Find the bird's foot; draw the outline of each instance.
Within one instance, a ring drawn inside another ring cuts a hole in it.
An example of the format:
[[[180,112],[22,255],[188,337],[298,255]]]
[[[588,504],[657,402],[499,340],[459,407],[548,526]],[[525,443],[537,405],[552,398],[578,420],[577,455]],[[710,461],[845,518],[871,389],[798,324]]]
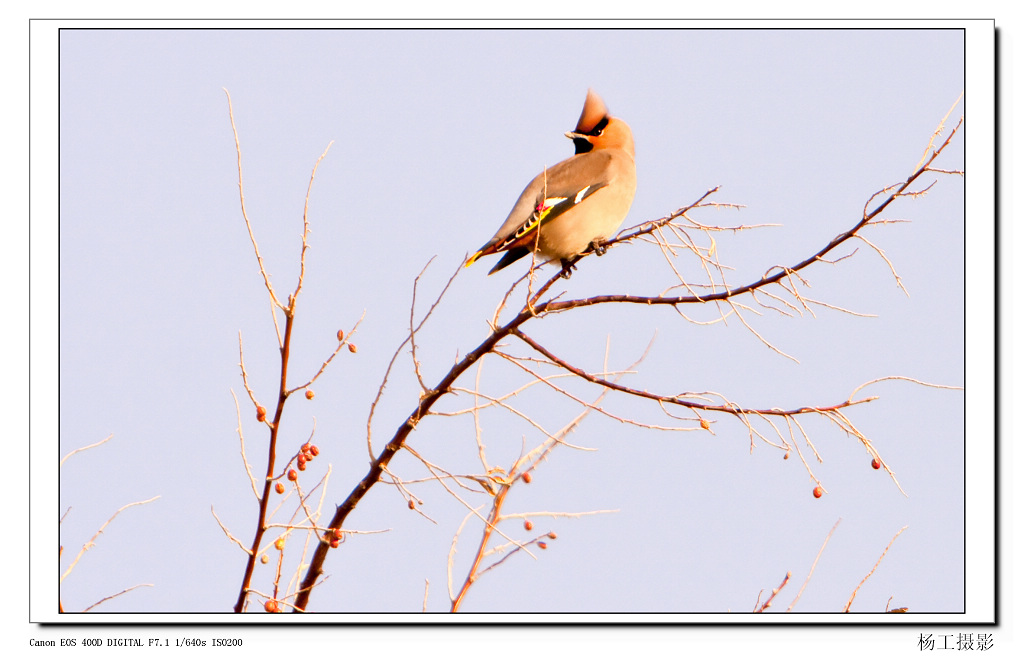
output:
[[[565,279],[569,279],[572,275],[572,271],[576,269],[576,265],[575,264],[578,259],[578,257],[572,260],[562,259],[561,262],[562,266],[562,270],[560,276]]]

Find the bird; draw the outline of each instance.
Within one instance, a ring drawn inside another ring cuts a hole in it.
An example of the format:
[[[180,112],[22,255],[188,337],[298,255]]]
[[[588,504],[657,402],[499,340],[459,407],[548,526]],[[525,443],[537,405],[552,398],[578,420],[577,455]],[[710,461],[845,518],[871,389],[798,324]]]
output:
[[[563,278],[569,278],[579,256],[592,251],[602,256],[605,251],[603,244],[622,224],[632,204],[636,188],[635,147],[631,129],[626,122],[610,115],[602,98],[590,88],[575,129],[564,134],[574,142],[575,154],[538,174],[524,189],[504,222],[490,240],[465,261],[467,268],[481,257],[501,252],[505,253],[487,275],[493,274],[535,251],[545,260],[561,260]]]

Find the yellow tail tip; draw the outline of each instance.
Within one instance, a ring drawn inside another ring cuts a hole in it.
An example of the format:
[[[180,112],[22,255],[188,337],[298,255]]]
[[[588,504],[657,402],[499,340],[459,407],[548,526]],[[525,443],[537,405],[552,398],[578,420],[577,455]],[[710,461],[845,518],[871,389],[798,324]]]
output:
[[[464,268],[471,266],[481,255],[482,257],[482,251],[478,251],[466,260]]]

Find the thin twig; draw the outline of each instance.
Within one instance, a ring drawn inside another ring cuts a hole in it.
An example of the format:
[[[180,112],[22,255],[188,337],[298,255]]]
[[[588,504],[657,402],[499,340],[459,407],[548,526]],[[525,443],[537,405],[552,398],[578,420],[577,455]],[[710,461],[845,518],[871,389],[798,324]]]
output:
[[[258,263],[260,272],[264,280],[265,287],[274,305],[281,309],[285,307],[277,298],[264,265],[246,208],[245,203],[242,170],[242,159],[239,136],[235,122],[230,94],[227,89],[222,88],[227,96],[229,115],[236,146],[238,179],[238,184],[241,210]],[[278,334],[280,340],[280,332]]]
[[[103,598],[83,610],[82,612],[88,612],[104,602],[115,598],[141,587],[152,587],[155,585],[151,583],[145,583],[132,586],[112,595]]]
[[[100,534],[102,534],[107,526],[123,511],[131,507],[147,504],[153,502],[161,496],[155,496],[146,500],[129,503],[119,508],[97,531],[89,541],[85,543],[65,572],[60,578],[61,583],[72,571],[86,551],[90,549],[96,545],[96,541]]]
[[[853,591],[853,592],[843,611],[846,613],[850,612],[850,608],[857,593],[863,585],[873,574],[889,550],[900,534],[907,529],[908,526],[903,526],[893,537],[869,572]]]
[[[60,460],[59,467],[62,467],[66,460],[77,453],[92,449],[104,444],[114,438],[112,433],[105,438],[95,443],[73,450],[68,453]]]
[[[772,601],[785,586],[792,576],[791,572],[787,572],[787,573],[783,580],[778,587],[774,588],[768,599],[759,607],[755,607],[754,613],[764,613],[771,605]]]
[[[306,192],[303,213],[303,223],[302,244],[299,263],[300,263],[300,271],[296,287],[291,296],[292,301],[298,297],[303,284],[305,272],[305,262],[306,252],[309,246],[308,239],[310,231],[309,213],[309,202],[315,177],[319,166],[321,162],[326,156],[331,147],[335,142],[331,140],[313,166]]]
[[[805,580],[793,601],[788,607],[786,612],[791,612],[801,596],[815,570],[817,564],[829,540],[841,521],[840,517],[830,530],[817,554],[809,572]]]
[[[236,414],[238,425],[236,429],[240,442],[240,452],[250,483],[254,496],[259,500],[259,494],[255,477],[252,472],[252,468],[248,461],[245,446],[244,434],[242,425],[240,409],[237,396],[232,388],[231,393],[235,403],[236,409]]]

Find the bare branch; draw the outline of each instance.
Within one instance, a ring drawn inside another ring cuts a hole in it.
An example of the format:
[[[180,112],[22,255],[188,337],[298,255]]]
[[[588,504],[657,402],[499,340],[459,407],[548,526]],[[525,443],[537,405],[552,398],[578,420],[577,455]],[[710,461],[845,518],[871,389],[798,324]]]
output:
[[[370,407],[367,422],[367,450],[372,462],[374,455],[372,444],[372,421],[376,408],[380,401],[392,369],[401,351],[406,344],[414,340],[414,334],[421,329],[436,308],[463,266],[460,262],[457,270],[451,276],[433,304],[415,328],[410,327],[410,333],[396,349],[386,369],[377,393]],[[424,384],[422,397],[426,397],[430,393]],[[415,285],[414,283],[413,301],[412,305],[415,306]],[[428,406],[424,411],[430,410]]]
[[[893,537],[867,575],[862,580],[854,590],[843,611],[843,612],[848,613],[858,591],[863,585],[873,574],[895,541],[902,532],[906,530],[908,526],[903,526]]]
[[[235,141],[237,160],[238,182],[241,210],[258,263],[260,272],[263,277],[266,289],[273,304],[282,310],[285,306],[277,298],[270,281],[269,276],[265,268],[245,205],[242,171],[242,158],[239,138],[234,118],[230,93],[224,89],[228,102],[229,115]],[[278,334],[280,340],[280,332]]]
[[[105,522],[82,548],[78,553],[65,572],[60,577],[60,584],[69,575],[87,550],[95,546],[97,538],[102,534],[107,526],[123,511],[131,507],[147,504],[153,502],[161,496],[155,496],[151,498],[143,501],[132,502],[121,507]]]
[[[791,612],[794,607],[800,598],[810,579],[813,574],[817,564],[829,540],[841,521],[840,517],[830,530],[817,554],[809,572],[805,580],[793,601],[788,607],[786,612]]]
[[[309,246],[308,239],[310,231],[309,214],[309,202],[316,173],[321,162],[326,156],[331,147],[335,143],[332,139],[315,163],[312,169],[305,197],[303,213],[303,223],[302,244],[300,256],[300,272],[296,286],[291,296],[291,300],[290,305],[294,305],[294,301],[298,296],[302,287],[305,273],[305,260],[306,252]]]
[[[247,474],[249,478],[251,487],[254,495],[258,501],[259,495],[256,480],[252,472],[252,468],[248,461],[245,448],[245,443],[241,417],[240,408],[237,397],[233,389],[230,390],[235,403],[236,409],[236,415],[238,423],[236,430],[238,434],[240,442],[240,451]]]
[[[871,400],[848,401],[825,407],[803,407],[791,410],[773,409],[750,409],[733,406],[712,405],[684,399],[676,396],[656,394],[620,385],[592,375],[562,360],[517,329],[511,329],[509,333],[518,337],[554,363],[586,380],[608,388],[646,399],[674,404],[696,410],[724,412],[737,416],[748,414],[767,416],[791,416],[805,413],[829,411],[856,405]]]
[[[230,533],[230,532],[223,522],[220,520],[213,507],[211,505],[211,512],[221,529],[228,538],[239,546],[246,554],[250,554],[251,550],[240,540]]]
[[[907,381],[919,385],[932,388],[940,389],[963,390],[964,388],[960,386],[953,386],[930,383],[904,376],[892,375],[871,380],[859,386],[851,393],[850,398],[854,397],[859,391],[870,385],[881,382],[891,380],[898,380]]]
[[[62,458],[59,463],[59,467],[62,467],[66,460],[77,453],[92,449],[104,444],[114,438],[112,433],[105,438],[95,443],[71,451]]]
[[[363,313],[350,332],[346,334],[339,331],[338,336],[338,345],[328,358],[322,364],[315,374],[306,382],[289,390],[288,395],[300,390],[304,390],[313,384],[324,372],[333,359],[338,355],[342,348],[349,344],[353,335],[355,334],[365,317],[365,309]]]
[[[104,602],[115,598],[141,587],[152,587],[155,585],[151,583],[145,583],[132,586],[112,595],[103,598],[84,609],[82,612],[88,612]]]
[[[764,613],[771,605],[772,601],[779,592],[783,589],[790,579],[792,575],[791,572],[787,572],[787,573],[780,585],[774,589],[768,599],[759,607],[755,606],[754,613]]]

